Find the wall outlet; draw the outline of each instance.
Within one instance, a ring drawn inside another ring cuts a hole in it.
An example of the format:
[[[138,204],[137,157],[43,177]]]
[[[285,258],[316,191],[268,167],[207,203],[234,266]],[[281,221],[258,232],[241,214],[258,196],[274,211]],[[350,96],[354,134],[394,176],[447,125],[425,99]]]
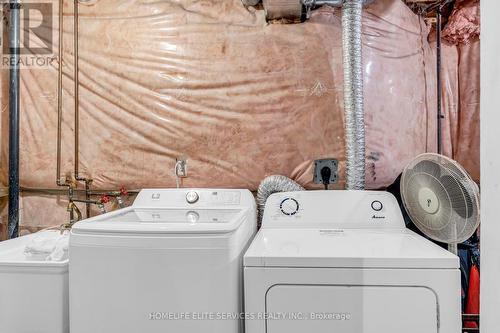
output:
[[[338,182],[338,160],[331,158],[326,159],[320,159],[314,161],[314,178],[313,180],[315,184],[325,184],[325,180],[323,178],[322,172],[323,168],[330,168],[330,177],[326,180],[326,184],[332,184]]]
[[[176,160],[175,171],[175,175],[180,178],[185,178],[188,176],[187,163],[187,159],[180,158]]]

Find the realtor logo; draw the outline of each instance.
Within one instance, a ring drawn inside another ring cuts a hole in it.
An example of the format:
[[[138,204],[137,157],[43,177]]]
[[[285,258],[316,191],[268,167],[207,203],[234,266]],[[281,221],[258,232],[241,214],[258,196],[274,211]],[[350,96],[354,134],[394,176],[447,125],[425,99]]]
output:
[[[53,40],[54,30],[53,24],[54,20],[53,11],[53,4],[49,2],[31,1],[25,1],[14,3],[5,0],[1,0],[0,13],[2,20],[0,35],[0,44],[2,51],[2,67],[12,65],[11,55],[17,51],[20,55],[19,61],[21,66],[44,66],[50,64],[54,59]],[[19,48],[12,47],[9,43],[10,12],[18,9],[20,18],[20,25]]]

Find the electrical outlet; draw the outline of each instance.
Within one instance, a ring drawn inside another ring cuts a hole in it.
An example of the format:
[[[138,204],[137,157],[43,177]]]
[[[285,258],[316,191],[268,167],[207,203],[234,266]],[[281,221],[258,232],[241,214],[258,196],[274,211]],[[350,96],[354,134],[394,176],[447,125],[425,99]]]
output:
[[[188,174],[187,173],[187,159],[186,159],[181,158],[176,160],[175,171],[176,176],[180,178],[186,178]]]
[[[313,180],[315,184],[324,184],[322,173],[323,168],[327,167],[331,170],[330,174],[330,178],[327,182],[327,184],[332,184],[338,182],[338,160],[331,158],[326,159],[320,159],[314,161],[314,178]]]

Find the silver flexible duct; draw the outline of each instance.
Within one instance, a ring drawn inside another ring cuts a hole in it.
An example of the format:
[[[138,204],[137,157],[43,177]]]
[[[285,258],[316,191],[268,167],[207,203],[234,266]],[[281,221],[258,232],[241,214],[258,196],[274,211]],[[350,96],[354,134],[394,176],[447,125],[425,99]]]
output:
[[[256,201],[257,201],[258,215],[258,223],[260,227],[267,199],[271,194],[281,192],[301,191],[305,190],[301,185],[289,178],[281,175],[271,175],[273,176],[266,177],[260,184],[258,189]]]
[[[302,0],[305,2],[312,2],[314,6],[329,5],[329,6],[338,7],[342,6],[344,0]]]
[[[363,94],[362,38],[362,6],[373,2],[373,0],[264,0],[264,6],[268,12],[268,18],[285,14],[284,8],[289,8],[291,4],[300,4],[306,8],[307,14],[313,8],[320,5],[342,6],[342,25],[344,80],[344,100],[345,126],[346,164],[346,190],[363,190],[365,186],[365,138]],[[254,4],[260,2],[256,0],[241,0],[246,4]],[[291,13],[297,16],[301,16],[301,10],[296,10]]]
[[[361,37],[362,17],[362,6],[365,1],[361,0],[345,0],[343,4],[342,15],[343,45],[344,85],[345,138],[346,143],[346,189],[351,190],[363,190],[365,187],[365,137],[364,116],[363,93],[362,43]]]

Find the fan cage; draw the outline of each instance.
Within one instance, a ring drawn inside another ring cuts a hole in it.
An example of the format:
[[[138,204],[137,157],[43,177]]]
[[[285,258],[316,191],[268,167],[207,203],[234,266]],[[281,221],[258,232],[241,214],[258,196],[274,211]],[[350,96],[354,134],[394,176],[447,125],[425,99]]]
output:
[[[401,193],[404,206],[411,219],[418,229],[430,238],[443,243],[460,243],[471,237],[480,223],[479,208],[479,190],[477,185],[463,168],[457,163],[451,159],[442,155],[426,153],[419,156],[409,163],[403,172],[401,183]],[[430,213],[423,208],[419,200],[419,193],[424,188],[430,189],[436,196],[438,200],[438,210],[434,213]]]

